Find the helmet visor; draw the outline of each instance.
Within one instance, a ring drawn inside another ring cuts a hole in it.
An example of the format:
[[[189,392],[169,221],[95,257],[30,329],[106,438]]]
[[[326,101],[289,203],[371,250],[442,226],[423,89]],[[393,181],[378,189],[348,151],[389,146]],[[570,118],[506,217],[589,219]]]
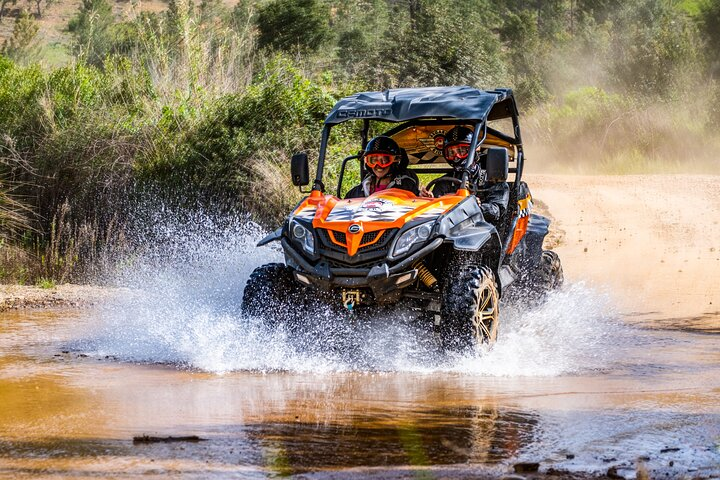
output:
[[[466,143],[459,143],[461,144],[452,145],[445,148],[444,155],[447,161],[453,162],[467,158],[470,149],[470,145]]]
[[[386,168],[396,161],[396,156],[391,154],[383,153],[370,153],[365,155],[364,159],[367,166],[371,168],[379,167],[382,168]]]

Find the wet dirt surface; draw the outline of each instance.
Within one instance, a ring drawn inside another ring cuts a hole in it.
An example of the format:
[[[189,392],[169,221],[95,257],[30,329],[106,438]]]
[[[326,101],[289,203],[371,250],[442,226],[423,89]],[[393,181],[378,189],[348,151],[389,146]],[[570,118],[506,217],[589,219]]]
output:
[[[264,329],[257,320],[237,314],[238,293],[253,266],[278,258],[277,250],[253,250],[257,235],[239,231],[236,241],[186,240],[197,262],[179,262],[163,270],[135,273],[137,298],[110,300],[92,309],[9,311],[0,313],[0,478],[263,478],[293,475],[304,478],[501,478],[522,463],[538,463],[541,476],[568,471],[582,478],[610,475],[632,479],[645,469],[652,478],[720,478],[720,335],[716,334],[719,319],[690,296],[676,295],[671,303],[653,302],[668,291],[666,286],[655,287],[650,275],[635,304],[597,285],[621,291],[641,280],[642,261],[627,278],[613,278],[608,263],[584,250],[577,228],[567,228],[574,216],[562,208],[563,179],[549,178],[537,189],[566,233],[561,251],[569,283],[542,306],[503,308],[500,335],[494,349],[445,357],[409,321],[380,318],[372,325],[347,324],[347,318],[312,318],[321,328],[306,338],[289,338],[286,331]],[[190,441],[133,442],[144,435],[161,438],[198,436]],[[691,262],[707,278],[719,275],[710,262]],[[716,287],[700,289],[703,302],[715,301]],[[684,236],[656,241],[652,250],[658,252]],[[583,235],[607,235],[603,226],[583,228]]]
[[[0,325],[2,356],[0,363],[0,477],[121,477],[179,475],[198,478],[258,477],[306,474],[322,478],[347,475],[389,477],[470,477],[480,474],[498,477],[511,471],[518,462],[540,462],[541,468],[600,474],[612,467],[630,479],[639,461],[656,474],[673,478],[709,478],[720,474],[720,336],[705,334],[640,330],[626,333],[634,339],[613,351],[613,359],[601,362],[604,368],[549,375],[491,376],[473,373],[471,357],[421,372],[403,371],[269,372],[231,371],[217,375],[184,365],[151,364],[131,362],[79,347],[77,341],[94,328],[97,320],[80,311],[6,313]],[[143,435],[162,437],[197,435],[201,441],[181,442],[133,443],[133,438]]]

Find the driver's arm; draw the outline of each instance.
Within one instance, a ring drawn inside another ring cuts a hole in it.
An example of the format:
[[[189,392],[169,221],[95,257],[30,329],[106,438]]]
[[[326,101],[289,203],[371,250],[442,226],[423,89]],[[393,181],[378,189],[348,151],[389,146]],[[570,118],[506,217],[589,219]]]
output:
[[[481,201],[481,210],[486,221],[493,223],[497,222],[501,217],[507,208],[509,201],[509,187],[506,182],[488,184],[478,193]]]

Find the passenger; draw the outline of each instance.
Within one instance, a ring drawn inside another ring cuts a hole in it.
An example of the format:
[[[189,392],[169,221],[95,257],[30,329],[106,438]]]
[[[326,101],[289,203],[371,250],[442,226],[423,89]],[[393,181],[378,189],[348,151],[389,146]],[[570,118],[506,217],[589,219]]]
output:
[[[468,181],[471,189],[475,191],[481,202],[481,209],[486,221],[495,224],[501,219],[508,206],[510,191],[507,182],[491,182],[485,181],[485,172],[481,169],[480,160],[482,154],[479,147],[474,162],[470,167]],[[456,179],[462,179],[463,164],[469,154],[473,133],[470,128],[462,126],[455,126],[445,134],[445,138],[443,146],[443,154],[446,161],[454,168],[454,173],[443,176],[435,185],[432,191],[432,196],[437,197],[457,191],[459,185]]]
[[[376,192],[391,188],[397,188],[409,191],[416,195],[419,195],[419,180],[415,173],[407,169],[409,160],[405,153],[392,138],[385,136],[377,136],[368,143],[363,156],[363,160],[370,171],[361,182],[346,194],[344,198],[355,198],[366,197]]]

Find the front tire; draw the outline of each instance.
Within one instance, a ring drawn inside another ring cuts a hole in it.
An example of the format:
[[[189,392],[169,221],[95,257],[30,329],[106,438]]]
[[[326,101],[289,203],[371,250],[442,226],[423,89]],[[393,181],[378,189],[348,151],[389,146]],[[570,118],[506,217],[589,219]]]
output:
[[[450,277],[445,283],[442,296],[440,334],[441,341],[444,349],[452,351],[460,351],[482,343],[492,344],[496,341],[497,335],[499,315],[499,296],[497,286],[492,271],[486,266],[469,266],[463,268],[457,276]]]
[[[256,268],[251,274],[244,289],[241,309],[244,314],[261,318],[267,325],[274,326],[283,321],[291,325],[295,323],[302,309],[300,300],[303,296],[302,288],[294,278],[292,269],[283,264],[277,263],[271,263]]]

